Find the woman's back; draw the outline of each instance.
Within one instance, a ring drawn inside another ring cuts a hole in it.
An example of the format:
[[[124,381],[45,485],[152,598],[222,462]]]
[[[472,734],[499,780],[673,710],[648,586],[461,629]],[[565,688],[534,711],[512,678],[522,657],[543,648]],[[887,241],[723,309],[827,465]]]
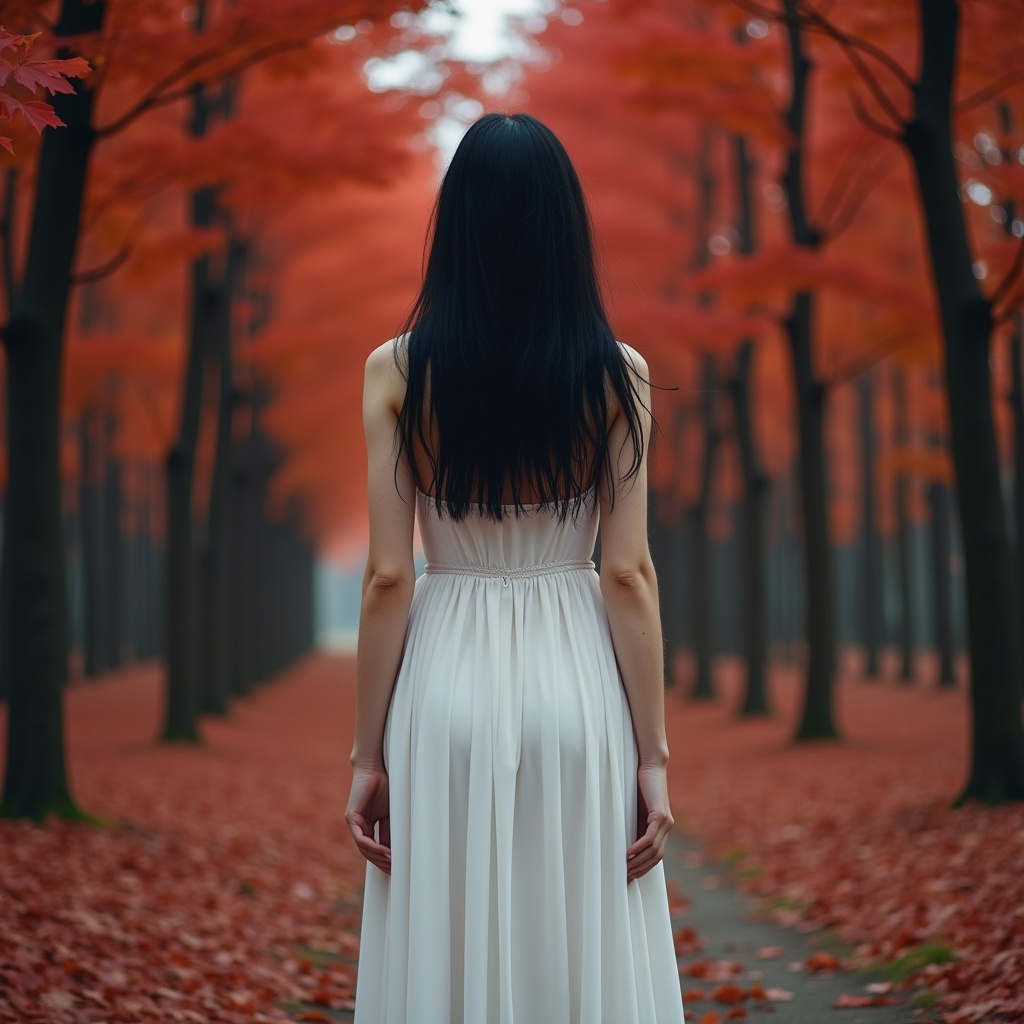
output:
[[[556,1021],[619,1024],[681,1024],[683,1016],[662,865],[626,886],[626,850],[638,837],[638,752],[593,555],[600,519],[600,498],[593,489],[584,495],[580,515],[560,519],[549,504],[533,506],[498,520],[476,512],[455,520],[423,492],[416,493],[416,513],[427,563],[415,585],[404,649],[384,733],[384,760],[390,784],[391,875],[367,869],[356,1005],[356,1023]]]
[[[683,1013],[661,857],[672,820],[668,809],[661,645],[656,583],[646,536],[646,450],[651,425],[646,365],[637,353],[615,342],[597,296],[582,194],[568,159],[550,131],[531,118],[491,115],[470,128],[442,185],[424,288],[403,335],[376,350],[367,361],[364,413],[369,469],[370,545],[360,623],[353,785],[347,818],[368,861],[356,1001],[356,1024],[508,1024],[537,1021],[580,1024],[682,1024]],[[412,535],[417,520],[427,558],[424,574],[412,580]],[[591,558],[601,531],[601,576]]]

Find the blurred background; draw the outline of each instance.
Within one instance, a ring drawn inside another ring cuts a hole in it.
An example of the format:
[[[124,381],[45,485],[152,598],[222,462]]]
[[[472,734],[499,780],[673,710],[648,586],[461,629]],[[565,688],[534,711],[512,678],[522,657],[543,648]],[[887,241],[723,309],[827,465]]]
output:
[[[0,257],[6,415],[0,459],[3,547],[0,593],[0,693],[10,704],[8,799],[28,807],[60,785],[60,690],[144,660],[164,666],[164,738],[197,738],[201,715],[226,715],[233,701],[313,649],[353,650],[367,531],[360,398],[366,354],[395,333],[418,288],[427,218],[444,165],[467,125],[486,110],[525,110],[546,121],[565,142],[590,197],[607,303],[618,335],[644,352],[652,369],[658,430],[652,454],[650,532],[661,584],[668,683],[697,698],[713,696],[713,659],[731,655],[744,665],[742,712],[768,712],[767,668],[794,667],[805,681],[797,737],[834,736],[833,684],[846,676],[937,688],[975,685],[974,711],[1003,767],[986,769],[993,794],[1024,794],[1018,546],[1024,520],[1024,399],[1021,360],[1024,98],[1018,9],[1006,0],[867,2],[842,8],[801,0],[454,0],[450,2],[181,0],[3,3]]]

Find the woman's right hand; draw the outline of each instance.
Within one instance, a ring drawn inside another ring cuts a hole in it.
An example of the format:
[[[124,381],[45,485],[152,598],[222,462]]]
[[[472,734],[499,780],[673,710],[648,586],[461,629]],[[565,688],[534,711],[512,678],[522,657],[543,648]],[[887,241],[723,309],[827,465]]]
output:
[[[627,850],[627,883],[643,875],[663,860],[668,837],[674,823],[669,805],[667,776],[667,767],[663,765],[647,765],[641,764],[637,772],[638,792],[637,816],[639,837]]]
[[[389,779],[383,765],[356,765],[353,770],[351,790],[345,817],[360,853],[371,863],[387,874],[391,872]],[[379,824],[380,842],[375,837],[375,827]]]

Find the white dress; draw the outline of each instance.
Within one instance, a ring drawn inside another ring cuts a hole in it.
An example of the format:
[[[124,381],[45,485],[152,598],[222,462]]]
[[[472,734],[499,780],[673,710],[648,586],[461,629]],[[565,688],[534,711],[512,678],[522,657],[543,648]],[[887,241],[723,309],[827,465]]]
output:
[[[627,699],[619,674],[597,574],[591,562],[600,518],[592,491],[575,525],[539,505],[499,523],[475,513],[458,523],[438,516],[432,500],[418,493],[416,510],[428,565],[416,582],[405,646],[385,727],[384,756],[389,778],[392,875],[367,863],[356,993],[355,1024],[683,1024],[683,1009],[662,864],[627,886],[625,850],[636,839],[637,751]]]

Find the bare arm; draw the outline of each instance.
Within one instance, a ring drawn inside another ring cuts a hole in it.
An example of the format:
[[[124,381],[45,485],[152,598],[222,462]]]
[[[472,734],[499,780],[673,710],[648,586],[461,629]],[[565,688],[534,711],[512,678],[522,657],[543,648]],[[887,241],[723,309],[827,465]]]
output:
[[[603,494],[601,512],[601,587],[609,620],[615,652],[630,705],[641,764],[667,764],[668,757],[664,709],[664,660],[657,581],[648,543],[646,449],[650,442],[651,418],[647,412],[640,409],[646,456],[635,478],[622,482],[633,455],[624,416],[620,413],[611,429],[609,445],[613,468],[618,457],[618,476],[614,509]],[[646,380],[650,371],[640,354],[628,349],[638,371]],[[650,387],[640,380],[637,388],[645,404],[650,405]]]
[[[630,708],[638,752],[638,831],[643,832],[627,849],[627,881],[632,881],[648,872],[663,859],[667,839],[674,822],[669,805],[667,778],[668,746],[666,734],[664,700],[664,661],[657,581],[649,547],[647,527],[647,454],[652,424],[649,412],[639,409],[645,447],[644,458],[637,474],[628,481],[624,479],[633,456],[626,420],[621,410],[611,426],[609,441],[610,470],[616,474],[615,508],[602,492],[600,582],[616,656]],[[650,406],[649,371],[645,360],[634,350],[624,347],[641,379],[636,388],[644,405]]]
[[[367,360],[364,386],[363,413],[368,459],[369,553],[363,582],[357,651],[356,721],[351,760],[354,769],[346,817],[359,852],[384,873],[390,873],[389,784],[384,764],[383,741],[387,715],[402,656],[415,581],[412,550],[415,509],[415,490],[407,463],[399,458],[395,430],[404,388],[389,342],[375,350]]]

